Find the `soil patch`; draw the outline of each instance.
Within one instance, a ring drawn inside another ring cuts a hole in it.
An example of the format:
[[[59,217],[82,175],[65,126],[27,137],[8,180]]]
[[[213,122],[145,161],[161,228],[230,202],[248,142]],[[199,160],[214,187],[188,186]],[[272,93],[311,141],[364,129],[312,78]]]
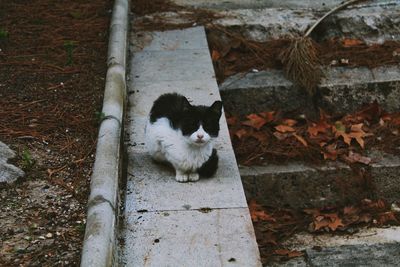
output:
[[[1,189],[2,204],[0,229],[2,253],[0,265],[7,266],[78,266],[85,225],[86,206],[89,190],[89,181],[94,157],[100,114],[105,78],[109,20],[113,1],[106,0],[96,1],[76,1],[72,2],[45,0],[21,1],[0,1],[0,139],[16,151],[19,156],[15,163],[24,169],[26,177],[16,185]]]

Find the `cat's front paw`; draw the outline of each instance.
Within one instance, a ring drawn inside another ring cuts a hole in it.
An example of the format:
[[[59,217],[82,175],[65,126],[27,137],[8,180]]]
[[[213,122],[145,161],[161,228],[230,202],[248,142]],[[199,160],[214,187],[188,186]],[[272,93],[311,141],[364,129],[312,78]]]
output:
[[[197,173],[190,173],[188,176],[189,181],[194,182],[199,180],[199,174]]]
[[[189,176],[187,174],[183,173],[177,173],[175,177],[176,181],[179,182],[188,182],[189,180]]]

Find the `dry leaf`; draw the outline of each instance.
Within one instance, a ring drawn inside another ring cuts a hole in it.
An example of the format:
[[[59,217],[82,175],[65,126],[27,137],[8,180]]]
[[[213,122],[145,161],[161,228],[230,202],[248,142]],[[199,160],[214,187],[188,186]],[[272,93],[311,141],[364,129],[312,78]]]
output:
[[[233,116],[232,117],[228,117],[226,120],[228,125],[231,126],[236,125],[238,121],[237,117]]]
[[[267,123],[267,120],[264,118],[256,114],[251,114],[245,117],[249,120],[242,122],[242,124],[253,128],[257,130],[258,130]]]
[[[306,147],[308,147],[308,144],[304,138],[300,136],[295,133],[295,134],[292,135]]]
[[[212,50],[212,56],[211,54],[212,61],[216,61],[221,58],[221,57],[220,53],[216,50]]]
[[[265,119],[266,119],[267,122],[270,122],[274,120],[274,116],[275,112],[273,111],[269,112],[262,112],[258,113],[259,115]]]
[[[325,121],[321,121],[317,123],[312,123],[312,125],[308,127],[308,129],[307,130],[310,136],[313,137],[317,136],[320,133],[326,133],[328,129],[330,129],[332,126],[326,122]]]
[[[297,122],[297,121],[292,119],[285,119],[282,123],[285,125],[289,126],[293,126],[298,123]]]
[[[267,134],[266,134],[262,132],[252,132],[250,135],[250,136],[255,138],[256,139],[262,144],[268,143],[267,142],[268,138]]]
[[[249,208],[252,221],[256,222],[261,220],[262,221],[268,221],[275,222],[275,219],[271,216],[267,214],[259,204],[257,204],[255,200],[250,200],[249,204]]]
[[[346,160],[351,163],[355,163],[357,162],[362,163],[367,165],[371,163],[371,158],[363,156],[357,153],[355,153],[351,151],[349,151],[349,155],[344,157]]]
[[[272,252],[276,255],[285,256],[292,258],[296,257],[303,256],[303,253],[299,251],[295,250],[279,249],[277,249]]]
[[[244,136],[248,135],[247,134],[247,131],[244,129],[240,129],[233,134],[238,137],[240,139]]]
[[[346,47],[350,47],[363,45],[364,43],[363,41],[356,39],[351,39],[345,38],[347,39],[343,39],[343,46]]]
[[[280,132],[282,133],[291,132],[295,132],[295,129],[293,127],[285,125],[277,125],[279,126],[275,126],[275,129]]]

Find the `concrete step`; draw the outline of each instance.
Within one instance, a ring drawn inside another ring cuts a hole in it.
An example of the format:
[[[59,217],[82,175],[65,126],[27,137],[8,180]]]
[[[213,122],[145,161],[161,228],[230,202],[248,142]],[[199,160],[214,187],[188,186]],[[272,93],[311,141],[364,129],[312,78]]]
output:
[[[285,241],[284,246],[290,250],[294,250],[303,251],[304,255],[303,257],[293,259],[287,262],[271,264],[271,266],[399,266],[400,262],[400,228],[392,226],[387,228],[361,228],[356,234],[343,236],[328,234],[313,235],[306,233],[300,233]]]
[[[263,166],[240,167],[240,171],[247,198],[256,200],[263,205],[281,207],[289,207],[297,209],[343,205],[351,203],[356,203],[365,198],[381,198],[393,203],[400,199],[400,186],[398,182],[398,178],[400,171],[400,158],[397,156],[385,154],[375,151],[369,155],[375,162],[369,166],[365,166],[357,171],[352,170],[349,166],[338,162],[328,162],[322,166],[315,166],[301,162],[288,162],[284,165],[266,164]],[[363,172],[364,176],[359,175]]]
[[[318,101],[318,105],[331,114],[342,114],[355,111],[361,107],[364,103],[371,103],[376,100],[387,111],[392,112],[400,110],[400,70],[400,66],[384,66],[379,68],[370,69],[362,67],[358,68],[354,68],[338,67],[326,69],[326,77],[322,80],[319,90],[321,96]],[[297,110],[301,112],[306,111],[305,107],[310,106],[310,100],[305,91],[295,85],[290,80],[286,79],[282,70],[269,70],[256,73],[238,74],[230,77],[223,82],[220,86],[222,100],[223,99],[226,111],[232,114],[246,114],[257,112],[272,110],[292,111]]]
[[[177,92],[186,96],[196,104],[209,104],[220,98],[215,78],[203,26],[189,29],[165,32],[154,32],[142,51],[135,51],[130,61],[129,104],[126,131],[126,145],[128,156],[128,171],[124,209],[124,219],[121,230],[120,265],[125,266],[260,266],[259,254],[239,173],[231,145],[225,119],[222,115],[220,136],[216,145],[220,158],[219,168],[214,178],[201,180],[195,183],[177,183],[174,178],[174,171],[154,163],[147,154],[144,148],[144,125],[153,102],[159,95],[169,92]]]
[[[335,13],[324,20],[315,30],[312,35],[314,40],[323,40],[333,38],[351,38],[363,40],[367,43],[381,43],[387,40],[400,40],[400,34],[399,30],[400,22],[400,1],[368,1],[348,8]],[[225,27],[241,34],[252,40],[261,42],[284,37],[302,34],[318,20],[326,11],[321,11],[317,5],[306,3],[307,1],[296,1],[305,4],[310,8],[304,9],[300,9],[295,5],[285,8],[274,6],[269,8],[226,10],[218,13],[224,17],[214,22],[214,23]],[[323,1],[331,6],[336,6],[338,1]]]

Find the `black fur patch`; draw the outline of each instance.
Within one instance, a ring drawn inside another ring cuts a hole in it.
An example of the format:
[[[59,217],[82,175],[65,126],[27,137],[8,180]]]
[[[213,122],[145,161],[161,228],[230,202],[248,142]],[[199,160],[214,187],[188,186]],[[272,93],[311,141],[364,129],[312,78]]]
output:
[[[175,129],[181,129],[183,134],[189,136],[194,132],[202,125],[205,131],[212,137],[217,137],[219,132],[219,120],[222,113],[222,105],[221,101],[215,101],[210,107],[204,106],[192,106],[184,96],[174,93],[168,93],[160,96],[154,103],[150,113],[150,122],[153,123],[159,118],[165,117],[169,119],[171,123],[171,127]]]
[[[213,149],[212,153],[209,159],[199,168],[197,172],[198,172],[200,176],[208,178],[214,175],[217,169],[218,165],[218,157],[216,149]]]

